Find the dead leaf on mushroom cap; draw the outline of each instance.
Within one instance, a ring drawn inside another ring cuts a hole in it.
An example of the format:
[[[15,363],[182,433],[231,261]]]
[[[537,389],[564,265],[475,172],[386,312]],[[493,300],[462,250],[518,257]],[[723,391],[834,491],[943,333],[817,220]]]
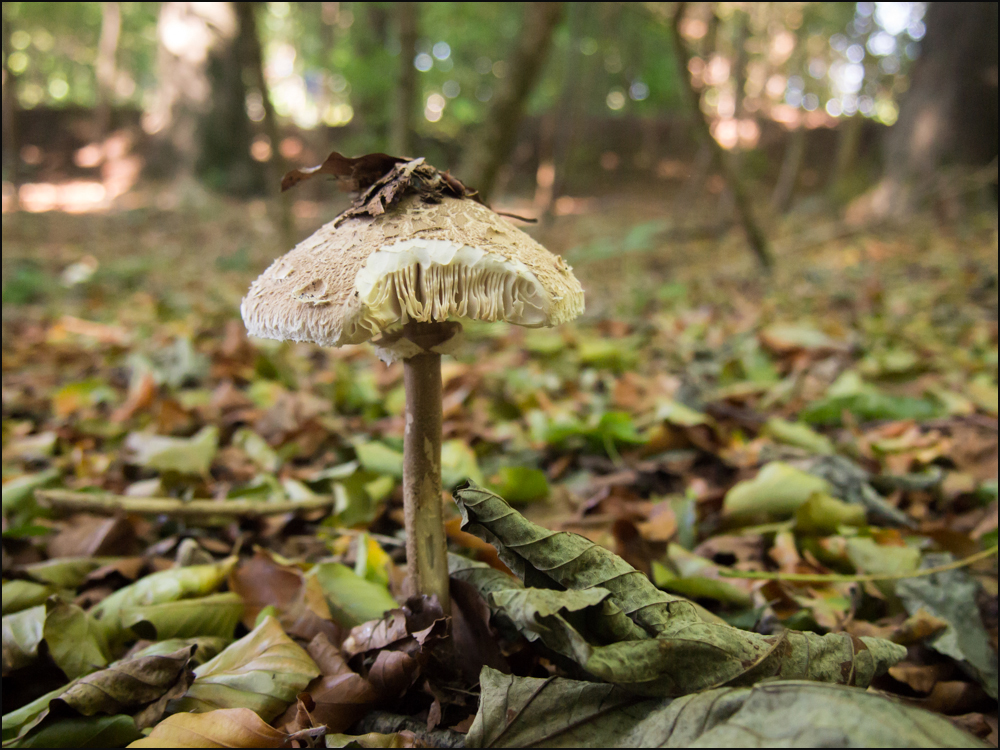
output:
[[[448,172],[443,172],[425,162],[423,158],[409,159],[378,153],[369,154],[355,158],[346,157],[333,151],[322,164],[314,167],[296,169],[287,173],[282,180],[280,190],[284,191],[319,174],[333,175],[349,192],[360,192],[353,204],[336,219],[338,223],[354,216],[379,216],[405,195],[418,192],[427,203],[438,203],[443,196],[467,198],[480,202],[477,191],[468,188]]]

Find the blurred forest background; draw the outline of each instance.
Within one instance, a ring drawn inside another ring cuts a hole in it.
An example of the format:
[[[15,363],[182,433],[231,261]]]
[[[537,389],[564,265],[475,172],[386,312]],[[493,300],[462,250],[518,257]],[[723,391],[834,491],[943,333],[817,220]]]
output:
[[[379,151],[427,157],[487,194],[530,196],[536,212],[562,215],[586,212],[578,199],[635,187],[669,196],[695,204],[713,201],[722,220],[733,208],[722,175],[752,184],[758,210],[780,213],[812,196],[842,208],[884,177],[947,203],[959,189],[941,197],[939,166],[988,166],[997,153],[996,4],[857,3],[697,3],[685,8],[669,3],[507,4],[419,3],[13,3],[3,4],[3,211],[133,209],[172,200],[157,189],[156,201],[140,185],[166,178],[195,179],[211,190],[243,198],[273,196],[278,177],[291,165],[319,163],[334,148],[348,155]],[[914,208],[911,200],[886,187],[870,209],[881,214]],[[732,165],[718,170],[711,145],[701,140],[701,117]],[[698,113],[691,113],[691,87],[698,97]]]
[[[367,346],[332,349],[248,339],[238,309],[247,287],[271,262],[350,205],[333,181],[315,180],[279,195],[285,171],[321,163],[331,151],[419,156],[479,191],[493,208],[538,221],[516,224],[572,264],[586,291],[587,314],[554,331],[469,323],[466,346],[444,365],[444,481],[448,491],[469,477],[495,490],[547,528],[576,531],[615,551],[664,588],[696,599],[738,627],[772,634],[788,628],[888,637],[910,647],[909,657],[877,685],[997,743],[997,284],[998,20],[996,3],[266,3],[4,2],[3,7],[3,442],[4,714],[65,683],[72,669],[8,640],[8,617],[44,617],[51,582],[35,569],[66,557],[94,562],[56,592],[82,609],[146,574],[260,545],[304,568],[330,554],[389,597],[400,593],[403,370],[380,364]],[[310,512],[228,523],[142,509],[155,499],[306,503]],[[919,568],[972,559],[968,566],[901,584],[858,582],[854,574],[906,576]],[[449,501],[451,547],[496,563],[492,549],[465,533]],[[253,627],[259,608],[228,600],[227,638]],[[476,697],[444,705],[443,726],[467,727]],[[432,698],[413,689],[400,710],[424,719]],[[383,613],[374,603],[355,618],[335,618],[344,631]],[[4,715],[4,740],[35,725]],[[746,572],[788,580],[721,579]],[[73,657],[72,637],[50,653]]]

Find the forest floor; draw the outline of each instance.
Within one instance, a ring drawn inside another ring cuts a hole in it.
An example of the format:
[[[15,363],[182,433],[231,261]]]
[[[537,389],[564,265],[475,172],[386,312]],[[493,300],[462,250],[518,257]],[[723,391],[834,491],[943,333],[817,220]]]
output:
[[[402,368],[382,365],[367,345],[336,350],[246,338],[239,302],[253,279],[286,248],[263,201],[240,204],[194,191],[183,196],[151,194],[146,206],[100,214],[6,213],[3,222],[3,740],[23,744],[127,743],[152,726],[158,742],[180,742],[175,717],[209,709],[252,708],[214,729],[225,742],[323,744],[322,733],[415,730],[385,741],[455,743],[477,713],[479,665],[498,666],[520,677],[581,677],[581,670],[515,634],[490,635],[484,603],[462,605],[453,637],[466,639],[474,675],[442,677],[431,616],[410,609],[380,620],[402,597]],[[576,201],[573,212],[525,229],[569,261],[587,291],[587,314],[552,331],[469,323],[461,353],[445,361],[444,481],[449,491],[469,479],[507,499],[528,519],[551,530],[576,532],[623,558],[663,590],[691,598],[738,629],[769,636],[789,630],[886,638],[908,650],[871,688],[937,714],[997,745],[997,215],[945,227],[925,215],[904,226],[851,230],[819,213],[791,213],[775,229],[776,268],[770,278],[759,273],[738,229],[713,234],[697,231],[699,217],[671,215],[669,199],[637,192]],[[331,503],[324,509],[249,518],[140,512],[149,498]],[[128,668],[169,649],[188,655],[146,695],[121,687]],[[447,501],[452,550],[506,571],[492,546],[461,530],[459,510]],[[83,513],[79,495],[31,494],[61,489],[127,496],[137,512]],[[235,671],[283,674],[278,686],[236,681],[223,696],[217,650]],[[342,207],[300,203],[296,233],[302,239]],[[481,705],[478,732],[498,745],[549,740],[550,734],[491,733]],[[64,688],[70,680],[91,680],[110,696],[97,707]],[[399,625],[395,636],[373,637],[371,620]],[[379,708],[412,717],[395,726]],[[929,566],[945,571],[906,578]]]

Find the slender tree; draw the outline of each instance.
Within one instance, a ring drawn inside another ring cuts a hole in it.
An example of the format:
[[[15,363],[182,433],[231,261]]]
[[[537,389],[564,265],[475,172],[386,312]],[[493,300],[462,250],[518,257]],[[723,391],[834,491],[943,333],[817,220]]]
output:
[[[121,11],[120,2],[102,2],[102,22],[97,54],[96,67],[97,103],[95,116],[97,137],[104,137],[112,125],[112,108],[114,101],[117,72],[117,53],[121,27]]]
[[[524,18],[517,43],[511,54],[505,77],[501,81],[479,133],[471,141],[471,145],[461,172],[463,181],[479,190],[484,199],[488,199],[501,167],[509,156],[514,145],[529,95],[541,73],[550,47],[553,34],[563,12],[563,3],[530,2],[525,5]]]
[[[250,147],[253,133],[246,109],[246,85],[243,77],[253,30],[241,26],[234,3],[163,2],[158,21],[158,88],[153,106],[147,111],[144,123],[146,130],[154,135],[154,152],[150,160],[150,169],[164,175],[201,177],[213,186],[232,193],[245,194],[262,191],[264,186],[264,168],[250,157]]]
[[[254,87],[261,98],[263,109],[263,124],[265,133],[272,147],[272,153],[269,161],[268,184],[265,192],[269,194],[279,193],[281,179],[287,169],[280,147],[280,129],[265,75],[262,48],[256,16],[258,4],[253,2],[236,2],[236,9],[241,35],[245,40],[245,58],[243,62]],[[293,220],[291,209],[291,196],[287,193],[280,193],[278,198],[279,226],[286,244],[292,244]]]
[[[17,94],[18,76],[14,75],[8,64],[12,50],[10,38],[12,32],[8,4],[2,4],[2,41],[3,63],[2,110],[3,153],[5,158],[6,178],[16,186],[20,184],[20,147],[18,113],[19,105]]]
[[[674,50],[680,81],[686,91],[693,114],[693,123],[702,142],[708,146],[714,162],[720,170],[727,187],[731,191],[736,211],[747,237],[749,245],[763,268],[770,269],[773,265],[773,258],[767,238],[755,216],[749,194],[733,167],[728,155],[711,134],[708,124],[701,111],[699,94],[693,86],[687,73],[690,57],[683,39],[680,28],[686,8],[686,3],[679,3],[673,16],[672,31]]]
[[[580,126],[586,100],[582,93],[583,71],[587,61],[580,48],[586,25],[594,6],[588,3],[571,3],[568,9],[569,39],[566,51],[565,68],[559,99],[556,107],[554,127],[554,145],[552,157],[553,180],[546,204],[539,206],[548,216],[555,202],[566,191],[570,158],[579,136]]]
[[[414,64],[418,34],[419,12],[419,4],[415,2],[403,2],[395,4],[399,49],[399,69],[397,77],[394,103],[395,107],[391,127],[390,141],[392,153],[403,156],[415,156],[413,135],[415,112],[418,91],[416,71]]]

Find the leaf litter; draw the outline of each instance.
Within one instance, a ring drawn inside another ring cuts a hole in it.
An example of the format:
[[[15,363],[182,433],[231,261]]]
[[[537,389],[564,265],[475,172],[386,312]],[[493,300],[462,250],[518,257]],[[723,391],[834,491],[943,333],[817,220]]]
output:
[[[920,225],[893,236],[861,235],[782,259],[770,289],[747,277],[742,262],[718,263],[726,244],[673,262],[669,284],[653,252],[635,255],[624,238],[649,209],[639,199],[541,231],[540,240],[569,257],[588,286],[589,318],[554,332],[467,324],[468,351],[444,368],[445,432],[449,489],[470,479],[485,489],[461,489],[448,524],[454,615],[443,619],[435,602],[409,599],[401,573],[401,370],[378,365],[369,352],[249,341],[233,316],[248,279],[273,256],[278,238],[267,222],[220,204],[212,220],[189,221],[187,240],[207,249],[189,257],[149,252],[140,287],[119,288],[115,256],[158,247],[178,229],[161,213],[101,245],[80,241],[102,270],[69,292],[54,284],[33,304],[5,304],[3,327],[3,641],[5,746],[123,745],[135,740],[155,746],[361,746],[577,744],[594,746],[839,744],[963,745],[989,734],[996,715],[997,580],[995,557],[922,577],[867,581],[860,576],[904,576],[976,556],[997,546],[996,283],[968,294],[969,279],[996,277],[995,237],[960,237]],[[356,210],[383,211],[401,180],[460,196],[469,189],[426,165],[385,157],[389,163],[333,163],[327,171],[368,192]],[[36,252],[29,230],[15,217],[4,225],[5,261]],[[127,497],[127,513],[72,506],[73,497]],[[63,232],[96,238],[88,217],[52,216]],[[236,500],[278,513],[212,514],[211,503]],[[66,506],[35,498],[44,489],[70,491]],[[197,503],[183,516],[143,502]],[[57,258],[39,266],[57,278]]]

